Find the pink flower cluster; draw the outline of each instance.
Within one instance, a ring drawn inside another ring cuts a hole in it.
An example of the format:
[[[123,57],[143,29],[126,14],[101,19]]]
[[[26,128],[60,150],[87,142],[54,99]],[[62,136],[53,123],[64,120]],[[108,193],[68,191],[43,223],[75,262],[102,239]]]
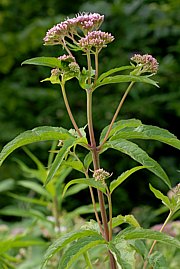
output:
[[[45,45],[50,45],[61,44],[61,46],[64,42],[64,39],[66,36],[70,38],[74,35],[78,35],[78,29],[79,29],[85,34],[90,31],[95,30],[97,30],[100,26],[104,19],[104,16],[97,13],[81,13],[83,14],[79,14],[75,17],[70,19],[68,19],[56,25],[49,30],[48,31],[44,39]]]
[[[153,55],[146,54],[144,55],[136,54],[130,59],[133,61],[136,63],[137,63],[138,66],[142,66],[141,73],[145,72],[156,73],[157,73],[158,69],[158,63],[156,59],[151,56]]]
[[[104,32],[100,31],[96,31],[88,32],[88,34],[84,37],[79,40],[79,46],[83,49],[91,49],[92,47],[101,48],[106,46],[106,45],[114,40],[114,38],[110,33]]]
[[[58,57],[59,60],[67,62],[75,62],[75,58],[72,56],[64,54],[64,55]]]
[[[106,171],[102,168],[95,170],[93,174],[93,178],[97,181],[103,181],[110,176],[110,173]]]

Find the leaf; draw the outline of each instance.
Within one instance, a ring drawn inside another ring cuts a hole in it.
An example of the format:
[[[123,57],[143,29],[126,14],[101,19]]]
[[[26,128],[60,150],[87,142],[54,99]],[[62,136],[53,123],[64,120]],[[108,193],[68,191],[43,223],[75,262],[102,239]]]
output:
[[[0,183],[0,193],[8,191],[13,189],[15,185],[15,180],[10,178],[6,179],[5,179],[1,182]]]
[[[169,208],[170,210],[172,206],[171,207],[171,203],[168,197],[163,194],[158,190],[151,186],[153,185],[149,184],[150,189],[154,194],[156,197],[157,198],[161,200],[163,204]]]
[[[156,251],[152,253],[148,258],[149,265],[151,265],[153,269],[169,269],[169,266],[168,268],[167,263],[163,255],[161,255],[163,254],[157,251]]]
[[[42,127],[38,127],[20,134],[14,139],[12,141],[5,145],[0,154],[0,164],[1,166],[4,161],[13,151],[22,146],[36,142],[44,141],[49,140],[64,140],[68,138],[72,138],[72,135],[65,129],[61,127],[54,127],[48,126],[44,126]]]
[[[7,207],[6,207],[2,209],[0,209],[0,215],[12,216],[23,217],[32,217],[30,218],[34,217],[38,219],[40,219],[46,222],[50,222],[50,223],[52,222],[48,220],[41,212],[37,210],[31,209],[26,210],[17,208],[18,207],[9,206]]]
[[[22,181],[18,181],[18,183],[17,184],[24,187],[32,190],[36,192],[37,193],[38,193],[44,197],[45,197],[49,199],[51,199],[51,198],[50,194],[46,191],[47,190],[43,188],[43,186],[35,182],[26,180],[26,181],[24,180]]]
[[[22,62],[22,65],[27,64],[34,65],[45,66],[53,68],[59,68],[63,67],[61,65],[61,61],[58,59],[54,57],[36,57],[34,58],[33,58],[26,60]]]
[[[116,83],[129,82],[138,82],[151,84],[157,87],[159,87],[157,83],[153,80],[149,78],[147,77],[149,76],[141,76],[125,75],[115,75],[117,76],[112,76],[104,78],[102,81],[96,84],[95,89],[101,86],[108,84]]]
[[[123,215],[119,215],[116,217],[112,218],[112,228],[114,228],[124,223],[127,223],[135,227],[140,227],[139,223],[138,222],[133,215],[129,215],[121,216]]]
[[[92,204],[88,205],[81,206],[70,212],[68,212],[68,217],[73,218],[80,215],[85,214],[94,213],[94,208]],[[100,211],[100,207],[99,204],[96,204],[96,207],[97,211]]]
[[[147,139],[156,140],[164,143],[174,147],[178,149],[180,149],[180,140],[178,140],[176,136],[169,132],[168,130],[161,128],[155,126],[147,125],[140,124],[139,126],[125,126],[125,128],[118,130],[112,138],[111,136],[111,140],[115,140],[119,138],[132,139]]]
[[[64,197],[67,197],[75,194],[82,190],[83,190],[89,186],[85,184],[78,184],[76,185],[75,185],[68,189],[65,194]]]
[[[63,192],[63,196],[64,196],[68,188],[73,184],[85,184],[92,187],[96,188],[104,193],[106,192],[106,188],[105,188],[104,184],[99,181],[95,181],[95,179],[93,178],[79,178],[81,179],[76,179],[72,180],[65,185]]]
[[[85,156],[84,161],[84,166],[87,170],[88,169],[93,160],[92,159],[92,153],[90,152]]]
[[[85,252],[94,247],[100,245],[104,244],[104,245],[108,243],[98,234],[95,235],[90,235],[79,239],[71,244],[70,246],[65,252],[60,260],[59,267],[57,268],[62,269],[69,269],[77,259],[77,258]]]
[[[112,252],[114,257],[117,262],[121,267],[119,267],[117,268],[124,269],[135,269],[135,251],[126,240],[121,239],[121,241],[115,242],[111,241],[108,246],[110,251]]]
[[[136,167],[135,167],[131,169],[126,171],[120,175],[117,179],[112,181],[110,185],[110,191],[111,193],[125,180],[133,173],[141,169],[148,168],[148,166],[138,166]]]
[[[122,129],[126,127],[139,127],[137,126],[142,125],[141,121],[136,119],[130,119],[126,120],[121,120],[114,123],[111,130],[109,135],[108,138],[112,136]],[[102,131],[100,137],[100,143],[102,142],[106,134],[109,127],[109,125],[105,127]]]
[[[117,72],[126,70],[130,69],[134,69],[135,68],[131,65],[127,66],[123,66],[115,68],[112,69],[106,72],[102,73],[99,77],[97,81],[97,83],[99,83],[105,78],[110,75],[114,73],[118,73]]]
[[[91,230],[81,230],[77,231],[74,231],[70,233],[64,235],[59,238],[55,241],[50,246],[47,250],[44,257],[43,263],[41,268],[44,269],[49,259],[52,257],[59,251],[65,247],[70,243],[78,239],[90,236],[94,236],[95,237],[100,239],[98,240],[103,240],[102,236],[98,234],[98,232]]]
[[[17,195],[12,193],[7,193],[7,195],[15,199],[26,202],[27,203],[32,203],[40,205],[47,207],[49,204],[49,203],[40,199],[30,198],[26,196]]]
[[[112,148],[117,150],[128,155],[133,159],[140,163],[144,166],[147,166],[148,171],[149,170],[162,179],[167,186],[171,188],[171,185],[168,177],[165,172],[159,164],[154,160],[150,157],[149,158],[148,154],[134,143],[130,141],[123,139],[116,139],[118,140],[109,141],[104,144],[103,148]]]
[[[175,247],[180,248],[180,241],[177,239],[166,234],[162,232],[155,231],[148,229],[130,227],[125,229],[121,232],[114,238],[115,242],[119,242],[122,239],[128,240],[141,239],[147,239],[156,240],[163,243],[174,246]]]
[[[62,148],[60,150],[55,158],[55,159],[51,167],[46,180],[44,184],[45,186],[49,183],[56,173],[62,162],[67,153],[74,144],[75,138],[71,138],[69,139],[64,141]]]

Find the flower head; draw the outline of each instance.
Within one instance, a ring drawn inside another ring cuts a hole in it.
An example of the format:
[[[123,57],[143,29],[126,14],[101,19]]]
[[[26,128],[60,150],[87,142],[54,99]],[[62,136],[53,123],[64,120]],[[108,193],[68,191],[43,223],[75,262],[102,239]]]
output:
[[[110,176],[110,173],[106,171],[102,168],[95,170],[93,174],[93,178],[97,181],[103,181]]]
[[[66,62],[75,62],[75,58],[73,56],[64,54],[64,55],[58,57],[59,60]]]
[[[136,54],[130,59],[133,61],[138,65],[136,66],[142,67],[141,69],[141,73],[148,72],[153,73],[157,73],[158,68],[158,64],[157,60],[150,55],[148,54],[143,55],[137,54]]]
[[[54,26],[50,29],[47,31],[46,35],[43,40],[45,45],[54,45],[59,44],[63,45],[64,41],[64,38],[67,36],[72,39],[73,34],[77,34],[79,28],[82,32],[87,33],[88,31],[97,30],[100,26],[104,19],[104,16],[97,13],[82,13],[73,18],[69,18],[62,22]]]
[[[88,32],[88,34],[84,37],[79,40],[79,46],[83,49],[92,49],[90,48],[94,47],[99,49],[105,47],[106,45],[114,40],[114,37],[109,33],[100,31],[96,31]]]

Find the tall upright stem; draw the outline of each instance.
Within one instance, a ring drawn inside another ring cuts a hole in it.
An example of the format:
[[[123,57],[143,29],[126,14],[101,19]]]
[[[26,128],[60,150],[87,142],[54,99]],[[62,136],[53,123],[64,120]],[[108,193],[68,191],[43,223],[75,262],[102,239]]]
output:
[[[82,135],[79,129],[73,116],[70,108],[66,93],[64,83],[61,83],[61,87],[64,100],[65,105],[69,116],[72,123],[76,131],[81,138],[82,136]]]

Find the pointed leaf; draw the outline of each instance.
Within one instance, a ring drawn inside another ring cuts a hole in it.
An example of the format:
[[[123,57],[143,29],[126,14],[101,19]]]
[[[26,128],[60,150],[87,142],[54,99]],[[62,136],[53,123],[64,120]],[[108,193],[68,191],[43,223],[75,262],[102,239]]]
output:
[[[112,76],[104,78],[101,82],[97,83],[95,89],[103,85],[115,83],[130,82],[138,82],[151,84],[157,87],[158,87],[157,82],[156,82],[148,77],[149,76],[141,76],[125,75],[115,75],[117,76]]]
[[[62,147],[56,157],[54,161],[48,174],[47,178],[45,182],[45,186],[49,183],[56,173],[60,166],[64,158],[70,149],[73,145],[75,140],[75,138],[71,138],[65,141],[64,142]]]
[[[160,191],[156,189],[150,184],[149,185],[150,189],[154,194],[156,197],[157,198],[161,200],[163,204],[169,208],[170,210],[172,206],[171,207],[171,203],[168,197],[169,196],[166,196],[160,192]]]
[[[62,269],[69,269],[77,259],[77,258],[85,252],[94,247],[100,245],[104,244],[104,245],[108,243],[98,234],[96,235],[90,235],[86,237],[81,238],[71,244],[70,246],[65,252],[60,260],[59,267],[57,268]]]
[[[26,60],[22,62],[22,65],[27,64],[34,65],[45,66],[53,68],[59,68],[63,67],[61,65],[61,61],[58,59],[54,57],[36,57],[34,58],[33,58]]]
[[[121,120],[114,123],[111,130],[109,135],[108,138],[112,136],[122,129],[126,127],[137,127],[141,125],[142,125],[141,121],[136,119],[130,119],[126,120]],[[107,132],[109,125],[105,127],[102,131],[100,137],[100,143],[102,142]]]
[[[38,183],[32,181],[26,180],[27,181],[23,180],[22,181],[18,181],[18,183],[17,184],[24,187],[32,190],[46,198],[51,199],[51,197],[49,193],[48,193],[46,189],[42,188],[44,187]]]
[[[20,134],[14,139],[12,141],[5,145],[0,154],[0,164],[1,166],[3,162],[9,155],[11,153],[16,149],[22,146],[36,142],[50,140],[64,140],[68,138],[71,138],[72,136],[66,129],[59,127],[44,126],[42,127],[38,127]]]
[[[123,215],[118,215],[118,216],[113,218],[112,221],[112,228],[114,228],[124,223],[127,223],[135,227],[140,227],[139,223],[138,222],[133,215],[129,215],[121,216]]]
[[[140,163],[144,166],[148,166],[147,169],[149,170],[159,177],[164,181],[164,183],[168,185],[168,187],[171,187],[171,185],[168,177],[165,172],[159,164],[154,160],[150,157],[149,158],[148,154],[134,143],[130,141],[123,139],[116,139],[118,140],[109,141],[105,143],[103,147],[106,148],[112,148],[122,152],[128,155],[133,159]]]
[[[110,185],[110,191],[111,193],[123,182],[132,174],[137,171],[141,169],[148,168],[148,166],[139,166],[135,167],[131,169],[126,171],[120,175],[117,179],[112,181]]]
[[[66,184],[64,189],[63,192],[63,196],[64,196],[67,190],[71,185],[76,184],[85,184],[92,187],[96,188],[104,193],[106,192],[106,190],[104,184],[99,181],[95,181],[95,179],[93,178],[83,178],[79,179],[76,179],[72,180]]]
[[[115,68],[112,69],[106,72],[102,73],[99,77],[97,81],[97,83],[99,83],[105,78],[114,73],[115,73],[126,70],[130,69],[134,69],[135,68],[131,65],[127,66],[123,66]]]
[[[96,231],[90,230],[80,230],[78,231],[74,231],[70,233],[66,234],[62,236],[52,243],[45,253],[44,260],[42,265],[42,269],[45,268],[46,265],[49,259],[52,257],[59,251],[65,247],[70,243],[78,239],[90,236],[95,236],[99,237],[100,240],[103,239]]]
[[[157,126],[145,125],[141,124],[138,126],[125,126],[125,128],[118,130],[112,138],[111,136],[111,140],[115,140],[119,138],[132,139],[150,139],[159,141],[165,143],[178,149],[180,149],[180,140],[177,139],[177,137],[168,131],[162,128],[156,127]]]
[[[140,239],[147,239],[156,240],[163,243],[171,245],[175,247],[180,248],[180,242],[179,240],[168,235],[162,232],[154,231],[149,229],[137,228],[132,227],[124,229],[122,232],[121,232],[114,238],[115,242],[117,242],[121,241],[121,239],[129,240]]]

